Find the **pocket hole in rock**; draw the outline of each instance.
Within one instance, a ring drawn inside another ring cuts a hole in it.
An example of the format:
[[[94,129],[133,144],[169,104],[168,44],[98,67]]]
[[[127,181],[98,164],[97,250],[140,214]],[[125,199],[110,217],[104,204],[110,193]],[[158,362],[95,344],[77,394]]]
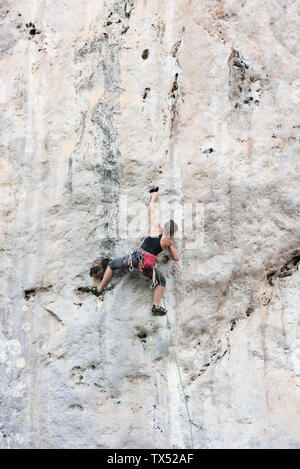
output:
[[[251,307],[251,306],[247,308],[246,312],[246,316],[248,317],[252,316],[251,315],[254,311],[254,307]]]
[[[27,289],[29,290],[24,290],[24,297],[27,302],[31,297],[31,296],[35,296],[37,292],[36,291],[35,289]]]
[[[147,332],[144,330],[139,330],[137,334],[137,338],[141,340],[141,342],[147,343],[146,342],[147,336]]]
[[[104,273],[110,260],[109,258],[104,258],[102,259],[91,267],[89,272],[90,276],[91,277],[95,278],[97,280],[102,280]]]
[[[149,56],[149,50],[147,49],[145,49],[142,54],[142,57],[145,61]]]

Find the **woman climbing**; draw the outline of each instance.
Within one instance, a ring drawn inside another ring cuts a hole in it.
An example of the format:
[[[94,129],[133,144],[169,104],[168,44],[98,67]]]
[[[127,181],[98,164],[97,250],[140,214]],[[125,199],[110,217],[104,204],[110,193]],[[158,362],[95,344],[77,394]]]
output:
[[[152,280],[152,287],[154,287],[154,301],[151,312],[155,315],[163,315],[167,313],[166,309],[160,306],[160,302],[163,290],[166,285],[166,280],[164,276],[155,266],[156,256],[163,250],[168,249],[173,260],[178,261],[179,257],[172,239],[178,228],[175,222],[171,220],[165,224],[163,229],[155,216],[155,204],[158,194],[158,187],[150,190],[151,198],[148,208],[148,215],[151,223],[149,235],[144,240],[140,248],[134,250],[132,254],[111,260],[108,264],[103,276],[101,283],[96,287],[89,287],[85,291],[89,291],[95,295],[100,296],[109,283],[113,276],[114,269],[122,269],[126,271],[130,271],[134,268],[139,268],[143,275]]]

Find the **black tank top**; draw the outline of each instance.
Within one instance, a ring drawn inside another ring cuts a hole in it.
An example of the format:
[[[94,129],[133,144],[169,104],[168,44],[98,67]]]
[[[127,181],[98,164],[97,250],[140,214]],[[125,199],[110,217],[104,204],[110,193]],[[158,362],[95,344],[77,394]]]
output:
[[[152,237],[148,236],[149,237],[145,238],[141,246],[141,248],[148,252],[152,254],[157,255],[163,250],[160,244],[160,243],[162,235],[161,233],[160,235],[156,237]]]

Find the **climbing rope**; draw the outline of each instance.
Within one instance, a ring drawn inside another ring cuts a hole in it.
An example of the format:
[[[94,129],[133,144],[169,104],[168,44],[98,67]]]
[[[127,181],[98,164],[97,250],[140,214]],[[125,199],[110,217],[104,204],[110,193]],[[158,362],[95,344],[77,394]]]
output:
[[[171,328],[171,324],[168,315],[167,311],[166,313],[167,323],[170,335],[171,343],[174,355],[176,365],[178,373],[180,383],[183,395],[185,405],[187,413],[189,423],[191,442],[191,449],[194,449],[194,445],[192,427],[193,422],[192,422],[189,408],[188,403],[188,396],[186,395],[184,386],[181,374],[178,360],[175,347],[174,340]],[[164,307],[166,310],[166,306],[163,291],[162,292],[162,298]],[[159,285],[160,283],[160,276],[159,271],[157,271],[159,278]]]

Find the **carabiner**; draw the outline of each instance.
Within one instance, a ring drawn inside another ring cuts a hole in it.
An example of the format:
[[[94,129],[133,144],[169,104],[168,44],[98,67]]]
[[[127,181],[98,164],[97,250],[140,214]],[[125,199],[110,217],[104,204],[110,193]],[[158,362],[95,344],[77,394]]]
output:
[[[155,279],[154,283],[152,280],[152,283],[150,285],[150,289],[154,289],[158,283]]]

